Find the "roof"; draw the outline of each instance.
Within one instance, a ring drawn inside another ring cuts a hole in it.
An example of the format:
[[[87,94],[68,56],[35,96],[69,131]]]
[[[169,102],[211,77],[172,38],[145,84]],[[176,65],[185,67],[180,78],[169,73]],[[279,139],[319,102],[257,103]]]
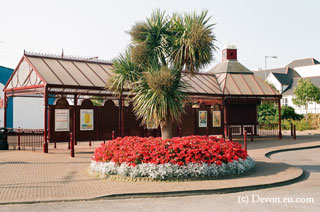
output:
[[[287,68],[285,73],[280,73],[272,72],[272,73],[279,82],[283,85],[290,85],[292,82],[293,78],[298,77],[300,77],[300,75],[294,70],[288,67],[289,68]]]
[[[111,94],[111,91],[105,90],[105,86],[112,74],[112,63],[107,61],[86,59],[84,58],[64,57],[53,55],[44,55],[25,53],[6,86],[6,91],[15,92],[18,90],[33,88],[39,89],[47,85],[49,93],[73,93],[100,94]],[[208,73],[199,73],[191,74],[183,72],[182,79],[190,85],[187,90],[190,94],[197,95],[215,96],[228,95],[239,95],[268,96],[281,95],[274,90],[240,63],[236,61],[228,61],[217,65],[213,68],[214,72]]]
[[[288,64],[287,67],[291,67],[292,68],[296,67],[307,66],[311,65],[320,64],[320,62],[313,58],[303,58],[305,59],[301,59],[295,60]]]
[[[206,73],[212,74],[227,73],[239,73],[246,74],[250,74],[254,73],[252,72],[236,60],[227,60],[218,64]]]
[[[53,55],[44,55],[29,53],[25,53],[20,63],[11,78],[15,82],[8,84],[8,88],[20,87],[38,85],[42,80],[42,83],[50,85],[75,86],[98,87],[104,88],[107,80],[111,75],[112,64],[110,62],[99,60],[91,60],[83,58],[64,57]],[[35,83],[31,83],[29,78],[33,76]]]
[[[269,74],[272,73],[286,73],[287,69],[286,67],[282,67],[284,68],[280,68],[272,69],[262,70],[254,71],[254,74],[264,80],[266,80],[266,76],[267,78]]]
[[[294,95],[294,89],[297,85],[299,79],[301,79],[301,77],[295,77],[297,78],[293,78],[292,84],[282,93],[284,96],[289,95]],[[315,76],[317,77],[307,77],[303,79],[310,79],[311,82],[316,86],[320,88],[320,76]]]
[[[190,93],[197,94],[204,94],[223,95],[216,77],[214,75],[199,73],[192,74],[192,75],[188,73],[184,73],[182,76],[183,80],[189,84],[188,92]]]
[[[253,74],[241,74],[227,73],[223,73],[221,74],[217,74],[216,76],[223,94],[226,95],[266,95],[270,96],[276,95],[280,95],[279,92],[272,88],[269,84],[265,83],[262,79],[258,77]]]

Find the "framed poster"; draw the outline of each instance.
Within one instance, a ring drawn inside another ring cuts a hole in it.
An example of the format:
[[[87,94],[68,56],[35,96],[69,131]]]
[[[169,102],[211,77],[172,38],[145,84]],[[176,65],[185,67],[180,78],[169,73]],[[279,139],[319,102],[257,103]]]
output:
[[[213,127],[221,127],[221,112],[219,111],[213,111],[213,120],[212,118],[213,122]]]
[[[55,109],[55,131],[69,131],[69,109]]]
[[[207,127],[207,111],[199,111],[199,127]]]
[[[80,109],[80,130],[83,131],[94,130],[94,113],[93,109]]]

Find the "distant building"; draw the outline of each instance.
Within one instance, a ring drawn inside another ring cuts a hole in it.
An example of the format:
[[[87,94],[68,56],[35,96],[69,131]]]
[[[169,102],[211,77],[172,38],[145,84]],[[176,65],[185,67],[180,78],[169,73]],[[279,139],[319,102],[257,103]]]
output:
[[[320,113],[320,104],[312,103],[308,105],[308,112],[302,107],[298,107],[294,105],[292,101],[295,96],[293,92],[295,87],[296,87],[297,83],[300,78],[309,79],[315,86],[320,87],[320,62],[313,58],[308,58],[304,59],[294,60],[286,66],[281,68],[272,69],[255,71],[255,75],[256,75],[265,80],[275,85],[276,89],[281,93],[283,97],[280,103],[284,106],[290,106],[294,108],[296,112],[300,114],[311,113]]]
[[[0,66],[0,127],[3,127],[4,125],[4,93],[3,89],[10,77],[14,70],[6,67]],[[8,100],[7,119],[7,127],[12,128],[13,126],[13,102],[12,98],[9,98]]]

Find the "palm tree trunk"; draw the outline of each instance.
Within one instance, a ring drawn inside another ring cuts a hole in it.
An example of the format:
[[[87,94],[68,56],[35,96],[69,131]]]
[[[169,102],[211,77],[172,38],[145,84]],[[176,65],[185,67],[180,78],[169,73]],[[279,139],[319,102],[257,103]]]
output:
[[[172,122],[171,118],[166,118],[168,119],[160,124],[161,129],[161,133],[162,137],[163,140],[172,138],[173,136],[173,120]]]

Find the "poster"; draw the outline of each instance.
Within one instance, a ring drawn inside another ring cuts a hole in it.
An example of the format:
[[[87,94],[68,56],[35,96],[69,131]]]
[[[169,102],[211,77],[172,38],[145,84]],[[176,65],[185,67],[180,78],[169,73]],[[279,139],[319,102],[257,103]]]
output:
[[[221,112],[219,111],[213,111],[213,127],[221,127]]]
[[[69,131],[69,109],[55,109],[55,131]]]
[[[93,126],[94,120],[93,121],[94,117],[93,115],[94,115],[93,109],[80,109],[80,130],[83,131],[90,130],[94,130]]]
[[[207,127],[207,111],[199,111],[199,127]]]

